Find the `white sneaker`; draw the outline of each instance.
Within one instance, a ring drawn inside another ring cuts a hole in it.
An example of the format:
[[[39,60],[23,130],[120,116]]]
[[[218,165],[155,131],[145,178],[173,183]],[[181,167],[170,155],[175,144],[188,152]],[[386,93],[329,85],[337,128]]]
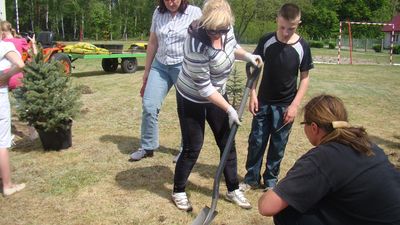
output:
[[[5,189],[3,189],[3,196],[5,196],[6,197],[11,195],[22,190],[26,187],[25,183],[20,183],[22,184],[16,184],[9,188]]]
[[[244,195],[244,193],[238,189],[235,190],[231,192],[227,192],[226,195],[226,199],[229,201],[233,202],[242,208],[247,209],[251,209],[252,207],[250,203],[248,201]]]
[[[133,152],[130,156],[130,160],[133,161],[138,161],[142,159],[143,158],[149,157],[153,157],[153,151],[147,151],[141,148],[140,147],[137,151]]]
[[[179,148],[179,152],[173,159],[173,163],[176,163],[178,160],[181,154],[183,149],[181,145]]]
[[[247,191],[256,189],[260,188],[260,185],[251,185],[244,182],[241,182],[239,185],[239,190],[243,192],[247,192]]]
[[[180,192],[176,193],[172,193],[172,201],[174,202],[178,209],[186,211],[192,211],[192,206],[188,199],[186,192]]]

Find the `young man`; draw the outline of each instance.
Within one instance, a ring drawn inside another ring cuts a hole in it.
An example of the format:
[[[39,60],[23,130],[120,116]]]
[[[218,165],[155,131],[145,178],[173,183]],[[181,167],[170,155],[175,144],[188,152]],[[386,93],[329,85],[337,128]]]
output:
[[[282,6],[277,15],[277,31],[266,35],[260,39],[254,53],[261,56],[264,62],[264,66],[263,75],[259,89],[258,96],[256,92],[256,85],[254,85],[250,95],[249,110],[253,115],[252,128],[248,141],[249,145],[246,166],[247,173],[240,187],[242,191],[246,191],[252,188],[262,188],[260,172],[264,153],[269,140],[266,164],[266,170],[263,175],[264,186],[265,190],[272,188],[276,185],[281,161],[283,157],[291,128],[293,122],[302,99],[305,94],[308,87],[309,81],[308,71],[313,68],[313,64],[310,49],[308,45],[303,38],[296,34],[296,30],[301,21],[301,13],[299,7],[294,4],[289,3]],[[297,78],[300,70],[300,82],[297,90]]]

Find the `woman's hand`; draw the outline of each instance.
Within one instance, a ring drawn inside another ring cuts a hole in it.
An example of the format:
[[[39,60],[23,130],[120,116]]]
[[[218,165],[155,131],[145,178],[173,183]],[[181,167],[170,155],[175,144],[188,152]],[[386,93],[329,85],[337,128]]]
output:
[[[142,86],[140,92],[140,96],[143,97],[144,95],[145,90],[147,82],[147,76],[143,78],[143,81]]]
[[[239,119],[239,117],[236,110],[230,105],[229,106],[226,112],[227,112],[229,120],[229,126],[232,127],[233,123],[236,123],[237,125],[241,125],[241,123]]]
[[[250,62],[255,66],[260,67],[264,64],[263,63],[261,56],[249,53],[250,52],[246,52],[244,55],[244,60],[248,62]]]

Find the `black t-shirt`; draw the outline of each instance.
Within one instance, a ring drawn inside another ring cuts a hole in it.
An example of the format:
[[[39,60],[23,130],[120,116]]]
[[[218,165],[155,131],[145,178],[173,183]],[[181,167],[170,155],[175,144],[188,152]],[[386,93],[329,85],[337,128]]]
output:
[[[400,174],[388,160],[383,151],[374,144],[373,151],[375,155],[369,157],[356,151],[345,145],[333,142],[318,146],[311,150],[301,157],[288,172],[286,177],[280,181],[273,190],[291,206],[303,213],[311,209],[316,209],[320,212],[327,224],[338,225],[357,225],[400,224]]]
[[[302,72],[307,71],[313,68],[313,65],[310,48],[304,39],[300,37],[296,43],[290,44],[283,43],[279,41],[276,35],[276,32],[265,35],[261,38],[254,52],[262,57],[264,64],[263,76],[259,87],[258,98],[261,103],[274,105],[287,106],[293,101],[297,92],[297,79],[299,70]]]

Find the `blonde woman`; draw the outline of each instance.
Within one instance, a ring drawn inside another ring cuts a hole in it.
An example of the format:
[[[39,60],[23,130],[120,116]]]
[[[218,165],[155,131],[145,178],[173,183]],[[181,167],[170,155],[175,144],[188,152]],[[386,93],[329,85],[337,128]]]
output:
[[[0,174],[2,179],[3,195],[8,196],[13,194],[21,190],[25,187],[25,184],[13,184],[11,181],[9,160],[9,156],[7,148],[11,147],[11,118],[10,105],[8,95],[8,82],[11,76],[21,71],[24,66],[24,64],[18,52],[12,43],[8,43],[0,40]],[[2,35],[2,31],[0,29],[0,35]]]
[[[205,123],[207,121],[213,133],[221,154],[226,144],[231,124],[235,123],[240,124],[236,110],[228,103],[226,92],[226,83],[233,66],[235,59],[241,59],[257,65],[256,60],[262,61],[259,56],[248,53],[237,44],[233,30],[234,19],[229,4],[224,0],[209,0],[204,5],[201,18],[190,25],[188,31],[189,35],[184,44],[184,56],[183,65],[176,84],[177,94],[177,103],[183,142],[183,151],[176,164],[172,200],[179,209],[186,211],[193,209],[185,191],[186,184],[191,171],[197,160],[203,144]],[[250,209],[251,205],[240,190],[238,186],[236,150],[234,146],[230,151],[224,171],[225,179],[228,191],[225,198],[243,208]]]
[[[348,115],[343,103],[338,97],[327,95],[320,95],[310,100],[304,107],[304,131],[310,143],[316,147],[310,150],[298,160],[283,179],[274,188],[267,191],[259,200],[259,213],[265,216],[274,216],[274,222],[278,225],[296,224],[301,225],[327,225],[348,224],[357,225],[400,224],[400,172],[394,168],[383,151],[377,146],[371,142],[364,128],[352,126],[348,121]]]

